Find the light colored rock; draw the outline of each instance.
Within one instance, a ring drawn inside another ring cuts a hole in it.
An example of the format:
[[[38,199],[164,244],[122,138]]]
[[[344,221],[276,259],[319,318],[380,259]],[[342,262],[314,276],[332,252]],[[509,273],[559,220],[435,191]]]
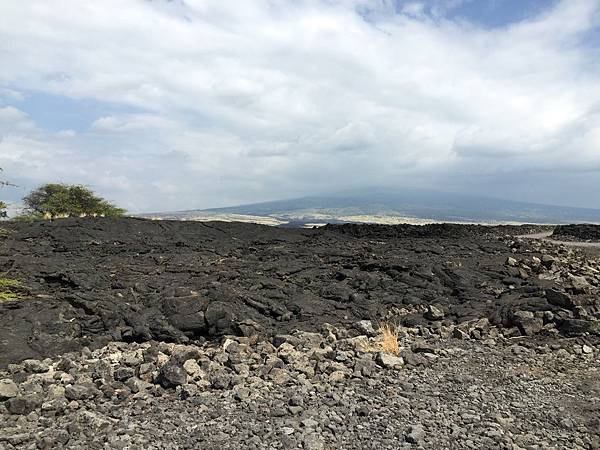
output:
[[[404,365],[404,361],[402,357],[392,355],[383,352],[379,352],[376,357],[376,363],[385,368],[399,368]]]
[[[520,278],[525,280],[529,278],[529,273],[524,268],[520,268],[518,269],[519,273],[519,276]]]
[[[18,387],[11,379],[2,379],[0,382],[0,399],[5,399],[12,398],[17,396],[19,392]]]
[[[582,292],[588,290],[590,287],[590,285],[586,278],[582,276],[576,276],[572,274],[569,274],[569,279],[574,289]]]
[[[223,350],[227,350],[228,347],[232,344],[236,343],[236,341],[230,338],[227,338],[223,341],[222,346]]]
[[[322,334],[314,332],[298,331],[293,334],[300,342],[303,347],[308,348],[313,348],[318,347],[326,340]]]
[[[160,352],[157,357],[157,363],[158,367],[161,367],[169,361],[169,357],[165,354],[161,352]]]
[[[49,366],[45,363],[41,361],[34,359],[28,359],[21,362],[24,368],[27,372],[36,373],[44,373],[49,370]]]
[[[434,321],[442,320],[444,317],[444,313],[442,309],[433,305],[429,305],[424,315],[426,319]]]
[[[338,382],[343,380],[347,377],[346,376],[345,372],[338,370],[333,372],[329,375],[329,381],[332,382]]]
[[[345,339],[338,342],[337,349],[344,349],[360,351],[364,352],[368,351],[372,346],[367,336],[361,335],[363,336],[358,336],[350,338]]]
[[[291,378],[290,374],[286,370],[279,368],[274,368],[269,374],[269,379],[273,381],[273,383],[280,385],[283,385],[288,383],[291,379]]]
[[[304,438],[303,443],[303,448],[306,450],[323,450],[326,448],[322,437],[315,433],[311,433]]]
[[[190,359],[186,361],[185,361],[183,365],[183,367],[187,374],[192,377],[196,377],[200,376],[203,372],[201,368],[198,364],[195,359]]]
[[[63,384],[68,385],[66,384],[71,384],[75,381],[74,376],[68,373],[62,373],[60,376],[60,380]]]
[[[63,386],[59,385],[53,385],[49,387],[48,392],[48,397],[51,399],[55,399],[60,398],[65,396],[65,389]]]
[[[517,265],[517,261],[516,259],[512,257],[508,257],[505,264],[511,267],[515,267]]]
[[[372,322],[369,320],[362,320],[360,321],[355,323],[354,326],[360,333],[370,337],[372,337],[377,335],[377,333],[374,328]]]
[[[464,331],[458,328],[455,328],[452,333],[452,337],[456,339],[460,339],[463,340],[469,339],[469,334]]]
[[[425,434],[424,428],[419,424],[415,425],[411,425],[409,428],[409,432],[406,437],[406,441],[413,444],[417,444],[417,445],[421,444]]]

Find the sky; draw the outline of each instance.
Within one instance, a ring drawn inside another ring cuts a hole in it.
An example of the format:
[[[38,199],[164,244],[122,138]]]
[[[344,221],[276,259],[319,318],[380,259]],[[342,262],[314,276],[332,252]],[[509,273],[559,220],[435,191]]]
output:
[[[81,183],[132,212],[164,211],[226,206],[368,187],[421,188],[543,203],[600,208],[600,0],[243,0],[1,0],[0,5],[0,165],[3,177],[19,186],[0,189],[0,198],[15,203],[32,188],[47,182]]]

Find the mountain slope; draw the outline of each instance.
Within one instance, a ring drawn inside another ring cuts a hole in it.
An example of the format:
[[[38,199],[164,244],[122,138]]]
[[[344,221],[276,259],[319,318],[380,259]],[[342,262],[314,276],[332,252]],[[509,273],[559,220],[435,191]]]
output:
[[[322,219],[324,215],[330,217],[365,216],[397,216],[439,221],[514,222],[549,223],[600,222],[600,210],[592,209],[549,205],[447,193],[411,189],[399,191],[370,190],[346,192],[324,196],[306,197],[221,208],[214,208],[195,212],[219,214],[234,214],[267,216],[299,220]]]

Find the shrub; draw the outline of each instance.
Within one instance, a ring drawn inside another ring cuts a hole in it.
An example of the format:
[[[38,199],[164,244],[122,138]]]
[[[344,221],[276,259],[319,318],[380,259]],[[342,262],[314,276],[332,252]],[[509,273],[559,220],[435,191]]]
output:
[[[43,220],[45,216],[38,214],[33,213],[29,213],[27,214],[21,214],[14,217],[11,220],[18,222],[30,223],[39,220]]]
[[[65,217],[108,216],[121,216],[125,214],[125,210],[117,207],[102,198],[97,196],[89,189],[84,186],[60,184],[53,183],[44,185],[33,191],[23,199],[25,205],[27,209],[29,218],[39,218],[46,217],[50,218]]]

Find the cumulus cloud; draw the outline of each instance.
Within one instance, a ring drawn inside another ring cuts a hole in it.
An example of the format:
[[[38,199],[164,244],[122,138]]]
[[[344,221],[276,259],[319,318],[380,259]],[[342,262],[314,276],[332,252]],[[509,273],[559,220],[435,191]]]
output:
[[[26,185],[56,178],[95,185],[132,210],[192,208],[255,201],[375,184],[394,185],[403,184],[520,197],[505,186],[520,186],[523,199],[544,201],[548,198],[600,207],[596,194],[586,196],[580,192],[600,187],[600,67],[597,48],[585,39],[600,23],[600,0],[564,0],[525,20],[494,29],[446,15],[463,1],[443,2],[406,1],[401,4],[386,0],[326,0],[227,2],[212,0],[147,1],[89,0],[8,0],[0,3],[0,132],[0,165],[16,171]],[[83,130],[59,134],[46,132],[43,122],[35,124],[19,107],[24,92],[38,91],[120,105],[134,112],[99,115]],[[543,188],[527,191],[533,175],[553,173],[589,173],[558,185],[550,179]]]

